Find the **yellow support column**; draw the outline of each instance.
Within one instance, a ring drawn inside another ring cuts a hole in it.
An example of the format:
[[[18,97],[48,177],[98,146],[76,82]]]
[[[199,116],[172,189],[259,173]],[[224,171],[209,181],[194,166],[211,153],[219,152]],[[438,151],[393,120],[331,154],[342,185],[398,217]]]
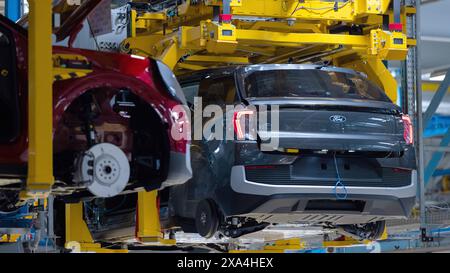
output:
[[[445,194],[446,193],[450,192],[450,176],[445,176],[444,178],[443,176],[442,185],[442,190]]]
[[[161,230],[158,207],[157,205],[158,191],[152,191],[150,192],[142,191],[138,193],[138,198],[137,217],[138,221],[137,226],[137,236],[140,241],[146,243],[159,243],[169,245],[176,244],[175,240],[165,240],[163,234]]]
[[[78,203],[74,204],[66,204],[66,248],[81,248],[85,249],[86,248],[92,249],[93,248],[100,248],[100,244],[95,244],[90,232],[83,218],[83,203]]]
[[[105,249],[101,247],[101,244],[95,242],[84,220],[83,215],[83,203],[79,203],[75,204],[66,204],[66,242],[65,247],[75,252],[84,252],[107,253],[126,253],[129,251],[126,249]]]
[[[365,73],[369,79],[383,89],[387,96],[395,103],[397,100],[397,91],[398,87],[396,79],[392,75],[381,60],[375,56],[363,58],[346,62],[339,63],[339,66],[345,67],[359,71]]]
[[[52,85],[53,81],[52,66],[52,0],[29,0],[30,13],[29,14],[28,60],[29,70],[29,98],[28,102],[29,142],[28,176],[26,190],[21,195],[23,199],[38,197],[45,197],[50,190],[54,182],[53,173],[53,149],[52,145],[53,105],[53,98]]]

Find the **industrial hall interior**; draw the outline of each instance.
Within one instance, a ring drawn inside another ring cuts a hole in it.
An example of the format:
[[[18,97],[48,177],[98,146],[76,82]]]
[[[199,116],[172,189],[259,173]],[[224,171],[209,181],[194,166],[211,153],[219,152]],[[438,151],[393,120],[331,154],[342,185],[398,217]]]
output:
[[[0,0],[0,253],[217,253],[225,257],[233,255],[295,253],[450,253],[450,15],[450,0]]]

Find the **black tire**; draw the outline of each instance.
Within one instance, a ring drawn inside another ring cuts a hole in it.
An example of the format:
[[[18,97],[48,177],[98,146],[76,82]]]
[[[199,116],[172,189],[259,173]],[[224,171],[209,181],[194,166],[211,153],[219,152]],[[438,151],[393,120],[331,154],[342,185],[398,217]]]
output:
[[[379,222],[375,222],[375,226],[373,231],[372,233],[372,237],[368,239],[374,240],[377,240],[381,238],[383,235],[385,231],[386,227],[386,222],[384,221],[377,221]]]
[[[19,192],[13,191],[0,191],[0,212],[5,213],[12,213],[18,210],[21,207],[17,207],[16,204],[18,204],[19,200]]]
[[[364,224],[352,225],[347,225],[341,226],[341,229],[346,233],[348,233],[361,240],[377,240],[381,238],[386,228],[386,224],[385,221],[378,221],[376,222],[368,223]]]
[[[202,200],[197,206],[195,218],[195,223],[198,234],[205,238],[211,238],[218,231],[219,225],[219,216],[218,211],[214,203],[210,200]]]

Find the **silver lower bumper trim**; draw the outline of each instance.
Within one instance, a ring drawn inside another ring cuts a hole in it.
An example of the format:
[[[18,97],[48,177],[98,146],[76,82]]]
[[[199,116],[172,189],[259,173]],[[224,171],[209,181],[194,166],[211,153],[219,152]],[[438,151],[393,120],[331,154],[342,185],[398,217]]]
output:
[[[349,195],[362,195],[385,196],[389,196],[399,198],[410,198],[416,196],[415,172],[413,173],[411,185],[405,187],[393,188],[367,187],[345,187],[345,190],[342,188],[336,188],[332,186],[314,186],[310,185],[306,186],[302,185],[273,185],[258,183],[246,180],[245,171],[245,166],[233,166],[231,174],[231,188],[236,192],[244,194],[260,195],[267,196],[278,194],[337,194],[342,195],[344,191]],[[342,182],[345,186],[345,181]]]

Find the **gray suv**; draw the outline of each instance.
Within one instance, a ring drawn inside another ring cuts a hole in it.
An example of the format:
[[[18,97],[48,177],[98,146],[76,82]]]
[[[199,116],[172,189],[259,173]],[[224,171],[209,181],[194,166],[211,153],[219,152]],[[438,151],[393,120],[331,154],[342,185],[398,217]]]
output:
[[[220,140],[205,136],[200,140],[193,140],[191,151],[193,178],[185,184],[170,188],[169,210],[178,225],[188,232],[196,232],[207,238],[219,233],[229,237],[236,237],[263,229],[270,224],[287,223],[301,223],[322,225],[362,239],[377,239],[383,233],[386,219],[400,219],[408,216],[415,202],[416,187],[412,174],[415,167],[415,154],[413,144],[413,131],[411,120],[376,86],[363,75],[351,70],[325,66],[284,64],[280,65],[256,65],[219,68],[196,72],[180,78],[180,83],[193,110],[195,96],[203,98],[203,108],[212,103],[218,105],[227,113],[223,116],[201,117],[203,125],[211,124],[214,119],[234,116],[235,140]],[[263,128],[252,126],[246,117],[242,120],[240,114],[226,112],[226,105],[240,105],[244,112],[248,108],[257,109],[246,113],[258,115],[265,111],[271,116],[270,109],[277,107],[279,123],[274,131],[270,117]],[[277,145],[271,146],[272,141],[275,137]]]

